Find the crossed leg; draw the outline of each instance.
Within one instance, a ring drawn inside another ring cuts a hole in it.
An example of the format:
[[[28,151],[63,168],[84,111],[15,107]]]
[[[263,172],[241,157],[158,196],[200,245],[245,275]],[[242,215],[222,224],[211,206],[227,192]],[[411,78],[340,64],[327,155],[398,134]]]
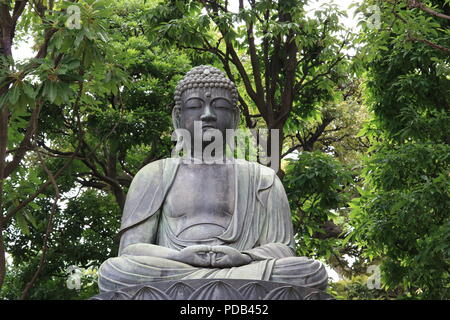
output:
[[[101,291],[106,291],[117,290],[122,287],[142,284],[151,282],[173,280],[204,278],[231,278],[263,280],[258,274],[252,275],[252,264],[239,267],[219,269],[209,268],[200,268],[176,261],[157,257],[125,255],[114,258],[110,258],[101,265],[99,272],[99,287]],[[324,290],[327,285],[327,273],[322,263],[305,257],[288,257],[277,259],[274,261],[269,280],[272,281],[310,287]],[[260,262],[255,262],[261,266],[270,265]]]

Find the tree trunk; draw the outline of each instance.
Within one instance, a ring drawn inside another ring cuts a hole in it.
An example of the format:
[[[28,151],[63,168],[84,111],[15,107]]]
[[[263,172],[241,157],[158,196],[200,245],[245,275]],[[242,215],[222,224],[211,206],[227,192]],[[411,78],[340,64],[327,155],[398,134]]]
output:
[[[3,189],[5,177],[4,174],[6,162],[6,150],[8,142],[8,128],[9,112],[8,108],[5,104],[0,112],[0,288],[2,287],[4,280],[6,272],[6,262],[4,240],[3,236],[3,232],[5,228],[5,223],[3,211]],[[7,88],[5,87],[0,90],[0,96],[6,94]]]
[[[0,291],[2,287],[5,279],[6,273],[6,254],[5,250],[3,232],[4,228],[3,217],[1,217],[0,220]]]

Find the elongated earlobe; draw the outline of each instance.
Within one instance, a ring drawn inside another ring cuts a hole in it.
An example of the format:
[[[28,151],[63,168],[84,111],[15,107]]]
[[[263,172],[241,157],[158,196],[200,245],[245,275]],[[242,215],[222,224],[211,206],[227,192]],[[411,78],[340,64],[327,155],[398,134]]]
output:
[[[240,111],[238,107],[236,107],[234,113],[234,129],[237,129],[239,125],[240,119]]]
[[[172,124],[173,122],[174,129],[176,129],[180,128],[180,123],[181,111],[181,107],[179,106],[175,106],[172,111]]]
[[[184,145],[183,136],[181,135],[177,135],[177,140],[175,148],[175,152],[179,153],[182,149],[183,151]]]

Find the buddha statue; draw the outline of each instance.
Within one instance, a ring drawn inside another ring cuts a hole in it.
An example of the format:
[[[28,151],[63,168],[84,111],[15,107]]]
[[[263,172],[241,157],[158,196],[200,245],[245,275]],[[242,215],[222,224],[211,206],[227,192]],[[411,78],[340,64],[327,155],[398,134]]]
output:
[[[146,165],[134,177],[128,192],[121,225],[119,255],[104,262],[99,269],[99,287],[101,292],[117,290],[125,286],[132,286],[160,281],[192,279],[243,279],[273,281],[324,290],[327,285],[327,273],[322,263],[308,258],[295,256],[293,228],[288,200],[281,182],[274,170],[260,164],[240,159],[230,159],[223,163],[208,163],[200,161],[192,161],[195,156],[191,149],[187,157],[167,158]],[[203,134],[212,131],[219,131],[224,138],[226,129],[236,129],[239,121],[239,111],[237,107],[238,94],[235,85],[219,70],[210,66],[198,66],[189,71],[176,87],[173,120],[175,128],[187,130],[194,137],[194,126],[199,124]],[[197,141],[193,139],[186,144],[193,146]],[[202,139],[200,145],[203,150],[207,145]]]

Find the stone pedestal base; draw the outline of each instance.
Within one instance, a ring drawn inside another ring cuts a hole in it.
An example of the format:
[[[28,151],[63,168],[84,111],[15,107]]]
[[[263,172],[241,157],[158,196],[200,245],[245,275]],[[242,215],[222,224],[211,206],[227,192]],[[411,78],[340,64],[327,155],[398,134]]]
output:
[[[129,287],[126,287],[118,291],[105,292],[92,297],[91,300],[331,300],[335,298],[319,290],[289,284],[266,281],[231,279],[192,279],[190,280],[164,281]]]

